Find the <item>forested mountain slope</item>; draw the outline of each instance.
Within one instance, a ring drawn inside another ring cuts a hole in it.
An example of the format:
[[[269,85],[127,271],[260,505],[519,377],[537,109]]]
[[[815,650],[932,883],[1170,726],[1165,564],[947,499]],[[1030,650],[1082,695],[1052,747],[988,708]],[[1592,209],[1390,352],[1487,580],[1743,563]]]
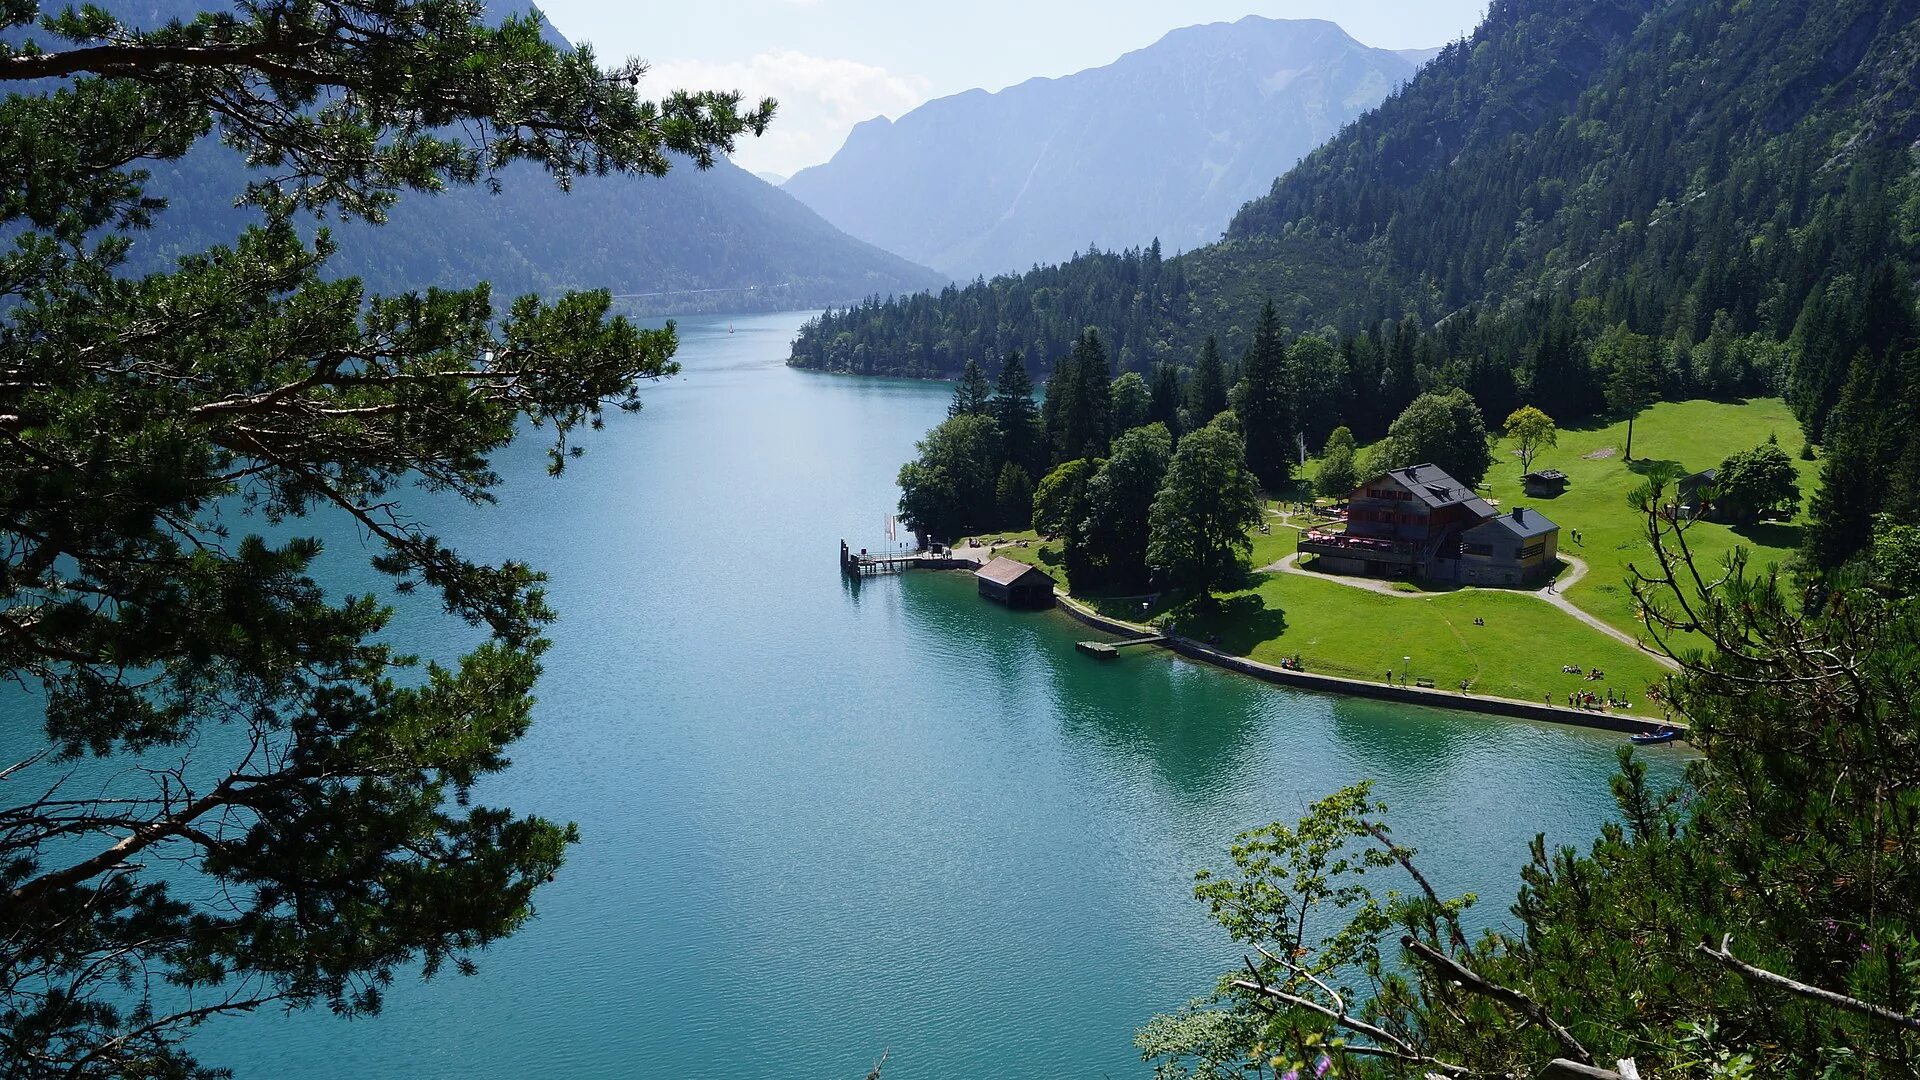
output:
[[[407,195],[387,226],[335,225],[340,251],[331,264],[332,273],[358,276],[376,292],[490,281],[499,297],[603,287],[626,297],[631,308],[658,311],[791,309],[935,287],[944,277],[841,233],[795,199],[722,158],[704,172],[683,161],[661,180],[583,176],[565,193],[536,168],[516,167],[504,171],[498,195],[481,186]],[[135,271],[166,266],[174,256],[230,241],[253,216],[230,206],[247,181],[237,155],[207,138],[180,162],[159,164],[151,188],[171,203],[150,231],[136,235],[130,265]],[[218,6],[196,0],[110,0],[100,6],[134,26],[156,26]],[[498,16],[522,9],[519,3],[498,0],[488,6]],[[565,40],[548,25],[545,33],[559,44]]]
[[[1897,308],[1920,237],[1920,194],[1913,179],[1920,2],[1858,0],[1500,0],[1471,39],[1448,47],[1402,90],[1302,162],[1236,216],[1224,242],[1163,262],[1143,251],[1090,255],[1033,273],[830,315],[795,342],[794,363],[815,368],[933,374],[1017,346],[1045,372],[1083,325],[1101,329],[1126,367],[1187,363],[1201,338],[1218,333],[1234,354],[1268,296],[1295,330],[1329,328],[1341,339],[1356,432],[1392,416],[1422,387],[1467,386],[1491,414],[1536,395],[1566,417],[1600,410],[1606,372],[1590,346],[1618,323],[1659,341],[1662,390],[1675,394],[1783,388],[1817,439],[1858,351],[1884,352],[1887,304]]]
[[[1111,248],[1154,239],[1177,251],[1216,240],[1235,210],[1282,172],[1412,75],[1430,51],[1401,53],[1364,47],[1331,22],[1248,17],[1235,22],[1185,27],[1108,65],[1056,79],[1036,78],[994,93],[976,90],[926,103],[894,121],[881,117],[859,125],[830,162],[802,171],[787,182],[786,189],[848,233],[960,278],[1020,270],[1069,257],[1090,243]]]

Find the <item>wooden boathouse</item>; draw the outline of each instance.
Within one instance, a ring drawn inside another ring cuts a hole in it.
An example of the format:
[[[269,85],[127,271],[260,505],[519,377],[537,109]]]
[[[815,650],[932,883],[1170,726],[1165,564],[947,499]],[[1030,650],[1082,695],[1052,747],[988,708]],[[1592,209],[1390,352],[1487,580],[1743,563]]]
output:
[[[1056,580],[1037,567],[1002,556],[995,558],[975,573],[980,595],[1013,608],[1026,609],[1045,609],[1053,606]]]

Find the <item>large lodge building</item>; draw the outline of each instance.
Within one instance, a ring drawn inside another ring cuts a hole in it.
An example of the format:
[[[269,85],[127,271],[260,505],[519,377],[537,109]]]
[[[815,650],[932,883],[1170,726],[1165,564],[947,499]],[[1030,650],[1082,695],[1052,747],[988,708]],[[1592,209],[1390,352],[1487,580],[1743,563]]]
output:
[[[1299,546],[1302,555],[1313,557],[1312,569],[1326,572],[1384,578],[1403,578],[1477,585],[1515,586],[1537,584],[1550,578],[1557,560],[1558,526],[1535,510],[1518,507],[1502,513],[1435,465],[1427,464],[1389,471],[1369,480],[1350,495],[1347,528],[1342,532],[1313,531],[1303,536]]]

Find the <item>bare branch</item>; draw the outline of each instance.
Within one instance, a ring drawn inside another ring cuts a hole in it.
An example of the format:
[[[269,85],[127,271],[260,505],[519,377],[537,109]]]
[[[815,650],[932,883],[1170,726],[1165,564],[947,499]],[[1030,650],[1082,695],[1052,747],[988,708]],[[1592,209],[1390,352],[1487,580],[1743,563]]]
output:
[[[1734,956],[1730,951],[1731,935],[1724,935],[1720,948],[1716,949],[1704,942],[1696,946],[1696,951],[1730,968],[1748,980],[1781,989],[1850,1012],[1914,1031],[1920,1031],[1920,1018],[1795,980],[1747,963]]]
[[[1434,907],[1436,917],[1445,921],[1449,929],[1452,942],[1456,948],[1463,951],[1468,947],[1468,943],[1456,917],[1447,909],[1428,880],[1414,865],[1409,851],[1393,842],[1384,827],[1372,822],[1362,821],[1361,826],[1378,841],[1414,880]]]
[[[1518,1012],[1552,1034],[1567,1054],[1582,1064],[1592,1066],[1593,1057],[1578,1040],[1540,1005],[1516,990],[1491,982],[1442,952],[1410,936],[1402,937],[1403,946],[1448,979],[1470,992],[1491,998]]]

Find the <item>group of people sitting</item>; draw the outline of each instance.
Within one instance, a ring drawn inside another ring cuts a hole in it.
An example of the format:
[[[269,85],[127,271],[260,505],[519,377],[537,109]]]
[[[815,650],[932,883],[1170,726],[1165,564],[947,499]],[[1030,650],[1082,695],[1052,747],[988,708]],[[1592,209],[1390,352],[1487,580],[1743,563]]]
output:
[[[1627,709],[1632,708],[1632,703],[1623,697],[1616,698],[1609,686],[1602,697],[1590,691],[1570,691],[1567,696],[1567,703],[1569,708],[1597,709],[1602,707]]]
[[[1596,667],[1589,672],[1577,665],[1563,665],[1562,672],[1569,674],[1580,675],[1588,681],[1596,681],[1605,677],[1602,670]]]

